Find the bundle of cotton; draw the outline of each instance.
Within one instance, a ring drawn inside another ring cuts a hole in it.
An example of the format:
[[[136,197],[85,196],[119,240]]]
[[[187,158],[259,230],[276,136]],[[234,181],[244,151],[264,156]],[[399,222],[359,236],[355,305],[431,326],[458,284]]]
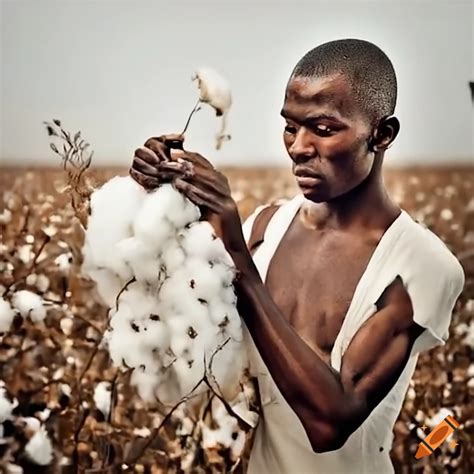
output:
[[[24,318],[28,317],[34,322],[38,322],[44,320],[46,316],[46,310],[43,304],[42,298],[37,294],[27,290],[22,290],[14,293],[12,299],[13,306],[19,311]]]
[[[225,396],[231,398],[236,395],[244,363],[241,348],[242,337],[241,322],[236,307],[236,298],[232,285],[235,274],[234,265],[221,240],[217,238],[210,224],[200,220],[199,208],[168,184],[164,184],[154,191],[147,193],[129,177],[115,177],[93,194],[84,250],[84,271],[97,282],[99,294],[110,307],[110,322],[105,338],[113,364],[135,369],[130,382],[136,385],[141,397],[148,400],[158,399],[164,403],[174,403],[193,390],[206,373],[207,367],[212,360],[211,377]]]

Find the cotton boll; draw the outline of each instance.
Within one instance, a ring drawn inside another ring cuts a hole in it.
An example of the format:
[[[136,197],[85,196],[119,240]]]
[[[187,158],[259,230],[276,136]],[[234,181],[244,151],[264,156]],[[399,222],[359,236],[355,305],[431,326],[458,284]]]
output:
[[[187,281],[193,296],[197,299],[209,301],[218,295],[222,288],[222,284],[220,280],[208,263],[197,258],[189,258],[182,267],[173,276]]]
[[[7,462],[5,465],[6,473],[9,474],[24,474],[24,472],[23,468],[19,465]]]
[[[94,391],[93,399],[97,409],[102,412],[102,413],[107,420],[110,412],[111,402],[111,383],[104,381],[98,383]]]
[[[198,79],[198,85],[200,92],[200,98],[201,102],[207,103],[213,107],[216,111],[216,116],[222,116],[222,123],[220,132],[216,136],[216,149],[220,149],[223,142],[230,139],[230,135],[226,134],[227,116],[232,102],[231,91],[226,79],[213,69],[205,67],[197,68],[194,79]]]
[[[27,276],[25,281],[27,285],[32,286],[36,284],[37,279],[37,275],[33,273]]]
[[[168,326],[164,323],[157,320],[150,319],[145,322],[142,328],[141,337],[143,344],[148,348],[152,349],[157,348],[164,351],[169,347],[170,341],[170,336]]]
[[[41,426],[41,422],[35,417],[23,417],[22,420],[26,427],[28,431],[32,433],[36,433],[40,430]]]
[[[155,392],[158,386],[160,379],[159,374],[146,371],[138,370],[134,370],[131,376],[130,383],[137,388],[137,391],[141,399],[147,402],[155,401]]]
[[[83,272],[97,283],[97,291],[104,302],[110,307],[115,306],[115,301],[117,296],[124,284],[118,276],[110,270],[103,268],[102,269],[96,268],[91,268]]]
[[[0,213],[0,224],[6,225],[7,224],[11,221],[12,217],[12,212],[9,210],[11,209],[4,209],[2,213]]]
[[[44,466],[50,464],[53,459],[53,449],[51,441],[44,427],[41,427],[33,436],[28,442],[25,447],[25,452],[30,460],[36,464]]]
[[[145,286],[138,282],[135,282],[128,285],[126,290],[123,291],[119,299],[119,306],[120,310],[125,304],[128,307],[128,311],[132,313],[135,320],[147,320],[151,314],[160,314],[160,308],[157,300],[153,293],[149,292]]]
[[[243,349],[241,344],[230,339],[215,355],[212,361],[211,371],[225,399],[230,400],[234,399],[240,391],[240,375],[242,374],[244,366]]]
[[[239,341],[241,338],[241,320],[237,310],[233,305],[223,302],[218,298],[211,301],[209,305],[209,312],[212,322],[221,329],[227,331],[231,328],[236,331],[240,331],[240,336]]]
[[[178,357],[185,357],[191,353],[192,347],[192,343],[189,339],[186,332],[180,334],[173,334],[170,341],[170,348],[173,353]],[[186,331],[188,327],[186,324]]]
[[[124,365],[128,367],[139,368],[155,367],[156,363],[152,352],[143,345],[141,334],[141,326],[135,322],[128,323],[124,321],[111,321],[112,331],[107,334],[107,342],[111,358],[116,366]]]
[[[178,358],[173,365],[173,368],[177,376],[179,383],[181,394],[182,397],[190,393],[197,384],[203,377],[205,372],[203,362],[199,360],[188,360],[185,358]]]
[[[205,221],[200,221],[192,224],[178,233],[178,237],[185,253],[191,257],[196,257],[201,259],[204,261],[219,261],[223,259],[226,252],[224,245],[220,239],[216,236],[212,225]]]
[[[246,436],[245,432],[240,430],[237,435],[237,436],[232,442],[230,447],[231,449],[231,458],[233,462],[236,462],[241,456],[245,447],[246,440]]]
[[[22,262],[26,264],[30,262],[34,257],[34,254],[32,250],[32,246],[27,244],[20,247],[18,249],[17,253],[19,258]]]
[[[7,398],[5,389],[0,387],[0,424],[11,417],[13,409],[18,405],[12,402]]]
[[[170,368],[160,374],[161,378],[160,382],[155,391],[155,394],[158,400],[163,404],[169,406],[175,405],[182,397],[177,377],[175,371]]]
[[[105,333],[108,348],[111,358],[116,366],[121,366],[129,354],[130,352],[141,351],[139,341],[132,328],[130,322],[114,317],[110,322],[111,329]],[[128,367],[134,366],[127,362]]]
[[[15,313],[11,306],[9,302],[2,298],[0,298],[0,333],[9,331],[12,322],[15,315]]]
[[[237,303],[237,297],[233,287],[229,286],[230,287],[225,287],[221,289],[219,295],[223,302],[230,305],[234,305],[234,307]]]
[[[213,402],[212,407],[213,418],[218,426],[218,429],[212,429],[202,423],[203,435],[203,447],[207,449],[218,447],[219,444],[225,448],[231,447],[234,441],[234,433],[239,431],[238,428],[238,422],[236,418],[228,414],[227,410],[220,401]]]
[[[160,249],[166,241],[174,234],[175,230],[174,225],[167,219],[167,215],[180,214],[186,205],[183,196],[179,193],[170,185],[164,185],[152,193],[148,194],[134,220],[133,227],[134,235],[139,238],[151,248],[156,249]]]
[[[114,177],[91,195],[91,215],[88,221],[88,227],[86,232],[85,253],[85,263],[100,266],[104,265],[115,243],[132,235],[132,223],[139,208],[147,195],[145,190],[130,177]]]
[[[221,115],[231,107],[232,99],[230,87],[226,79],[214,69],[207,67],[199,67],[196,70],[194,79],[198,81],[198,85],[200,92],[200,100],[205,103],[207,103],[213,107],[218,115]]]
[[[190,319],[182,315],[177,315],[168,318],[166,322],[169,328],[171,341],[170,342],[170,347],[173,353],[178,357],[185,357],[191,354],[193,345],[193,340],[198,336],[196,330],[190,323]]]
[[[244,385],[244,392],[240,392],[237,396],[231,403],[232,411],[248,423],[251,427],[256,428],[259,418],[259,414],[254,411],[250,409],[250,401],[254,400],[255,395],[253,392],[250,397],[247,397],[245,393],[245,389],[248,385]]]
[[[203,299],[200,303],[197,295],[191,287],[192,279],[188,277],[186,273],[178,271],[171,277],[164,281],[159,295],[164,321],[176,314],[181,314],[188,318],[192,316],[194,320],[208,319],[208,312],[206,303]]]
[[[169,239],[164,245],[162,250],[161,259],[164,266],[168,274],[172,274],[184,264],[186,257],[185,253],[183,249],[175,239]]]
[[[135,237],[130,237],[115,244],[115,252],[116,270],[125,280],[129,280],[133,275],[137,280],[144,281],[152,281],[157,280],[158,276],[160,263],[157,258],[157,252],[147,247],[146,243]],[[113,262],[109,266],[114,269]]]
[[[65,272],[69,270],[71,265],[72,257],[73,256],[69,253],[66,253],[59,255],[54,261],[61,271]]]
[[[128,305],[123,303],[118,305],[118,310],[113,309],[109,310],[111,311],[110,317],[111,316],[109,325],[113,329],[121,327],[124,324],[129,325],[134,319],[134,314],[132,308]]]
[[[198,221],[201,216],[200,209],[187,198],[177,191],[172,188],[173,192],[178,195],[179,195],[183,202],[179,202],[181,207],[177,213],[177,209],[170,209],[166,215],[167,219],[171,222],[176,229],[180,229],[188,225],[193,222]],[[175,196],[177,201],[179,199]]]
[[[159,281],[165,277],[161,272],[161,261],[156,258],[155,259],[145,260],[138,262],[134,262],[132,266],[134,270],[134,274],[137,281],[146,283],[150,284],[152,288],[157,288]]]
[[[42,274],[41,274],[37,276],[36,285],[39,291],[43,293],[47,291],[49,287],[50,283],[49,279],[46,275]]]
[[[425,420],[427,426],[432,429],[436,427],[446,416],[454,416],[453,412],[449,409],[442,407],[434,416]]]
[[[217,278],[218,277],[221,282],[223,286],[228,286],[232,285],[236,275],[235,267],[224,263],[215,263],[211,267]]]
[[[34,322],[38,322],[43,320],[46,316],[46,310],[43,305],[43,301],[41,297],[34,293],[27,290],[22,290],[16,292],[13,296],[12,300],[13,304],[18,310],[24,318],[28,317]]]

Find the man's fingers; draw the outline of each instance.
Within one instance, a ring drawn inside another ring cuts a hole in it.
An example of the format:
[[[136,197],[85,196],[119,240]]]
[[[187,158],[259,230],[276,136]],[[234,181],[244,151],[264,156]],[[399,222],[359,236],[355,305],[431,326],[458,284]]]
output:
[[[144,147],[148,148],[154,152],[161,160],[167,160],[171,159],[170,152],[170,148],[164,143],[164,139],[161,137],[154,137],[150,138],[145,142]]]
[[[173,184],[176,189],[182,192],[195,204],[199,206],[204,206],[213,211],[215,211],[215,204],[213,200],[211,195],[205,191],[180,178],[176,178],[178,179],[173,180]]]
[[[174,161],[178,161],[183,160],[188,161],[195,165],[201,166],[205,168],[214,169],[214,167],[210,161],[209,161],[201,155],[197,153],[185,151],[177,150],[171,150],[171,156]]]
[[[132,168],[139,172],[149,176],[158,177],[160,173],[158,168],[157,165],[152,165],[148,163],[139,157],[136,156],[133,161]]]
[[[154,189],[158,187],[161,181],[157,178],[144,175],[131,168],[129,171],[130,176],[139,184],[148,190]]]
[[[176,149],[183,150],[184,140],[184,136],[181,134],[167,134],[169,135],[164,135],[160,137],[164,141],[165,145],[171,149]]]
[[[140,183],[147,178],[153,178],[157,181],[146,181],[151,183],[156,187],[156,183],[169,182],[178,177],[188,178],[192,177],[193,173],[189,168],[190,167],[182,164],[168,162],[163,162],[159,163],[155,166],[150,165],[139,158],[135,156],[131,169],[133,172],[132,176]]]
[[[150,149],[145,147],[141,147],[135,150],[135,156],[148,163],[151,165],[155,165],[163,161],[163,159]]]

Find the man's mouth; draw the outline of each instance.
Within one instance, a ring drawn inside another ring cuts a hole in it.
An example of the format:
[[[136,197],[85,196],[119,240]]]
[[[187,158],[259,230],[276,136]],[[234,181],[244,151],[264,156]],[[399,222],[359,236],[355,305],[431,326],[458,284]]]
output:
[[[301,168],[296,168],[294,171],[298,185],[301,187],[312,187],[320,183],[323,179],[322,175],[315,172],[313,170]]]
[[[297,183],[301,188],[304,188],[313,187],[319,184],[322,180],[321,178],[315,177],[298,176],[296,177]]]

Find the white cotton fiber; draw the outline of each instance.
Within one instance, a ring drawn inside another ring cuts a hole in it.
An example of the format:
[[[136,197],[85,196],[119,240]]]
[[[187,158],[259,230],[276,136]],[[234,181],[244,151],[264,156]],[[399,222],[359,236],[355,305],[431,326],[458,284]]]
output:
[[[99,267],[106,264],[115,243],[132,235],[132,224],[137,212],[147,195],[144,189],[129,177],[115,177],[106,183],[91,196],[91,215],[88,221],[85,246],[85,264]]]
[[[221,240],[216,237],[213,227],[208,222],[200,221],[192,224],[180,232],[178,237],[187,255],[199,258],[205,261],[212,261],[216,262],[222,260],[227,252]]]
[[[0,388],[0,424],[11,417],[13,409],[15,408],[16,404],[12,402],[7,398],[5,389],[1,387]]]
[[[202,359],[198,358],[178,358],[173,365],[173,368],[177,374],[180,386],[181,395],[185,395],[191,392],[192,390],[203,376],[204,374],[204,364]]]
[[[20,313],[24,318],[28,317],[34,322],[38,322],[44,320],[46,316],[46,310],[43,305],[43,301],[40,296],[34,293],[27,290],[22,290],[14,293],[12,300],[13,305]]]
[[[102,412],[102,413],[106,419],[109,416],[111,403],[111,383],[104,381],[98,383],[94,391],[93,399],[97,409]]]
[[[170,332],[167,324],[161,321],[153,319],[153,314],[151,319],[150,318],[142,324],[141,329],[142,330],[141,337],[142,342],[146,348],[150,348],[152,350],[157,347],[169,347],[170,341]]]
[[[53,459],[53,450],[52,443],[43,425],[32,437],[28,442],[25,447],[25,452],[29,459],[35,464],[44,466],[50,464]]]
[[[130,382],[136,387],[139,395],[144,401],[150,402],[155,400],[155,392],[159,384],[160,380],[158,373],[149,372],[141,370],[133,370]]]
[[[134,275],[137,280],[148,281],[156,281],[158,278],[160,264],[157,251],[150,249],[145,242],[136,237],[130,237],[115,244],[115,248],[116,262],[115,267],[117,272],[126,282]]]
[[[168,274],[172,274],[181,267],[184,263],[186,259],[186,255],[183,248],[176,239],[169,239],[163,246],[161,256],[161,260],[165,270]]]
[[[0,333],[5,332],[9,330],[14,317],[15,313],[10,304],[10,303],[3,298],[0,298]]]
[[[90,224],[86,233],[83,271],[96,281],[99,294],[111,309],[109,327],[103,339],[114,365],[134,368],[131,381],[144,401],[158,400],[165,404],[174,403],[187,394],[205,374],[205,361],[209,362],[219,345],[229,339],[225,347],[214,356],[212,373],[223,393],[234,395],[243,371],[242,328],[236,305],[236,298],[232,285],[235,275],[234,265],[221,240],[216,237],[213,227],[207,222],[201,222],[199,208],[170,185],[166,184],[148,193],[139,188],[130,177],[113,179],[93,194]],[[99,395],[106,388],[97,388]]]
[[[106,268],[93,268],[83,272],[96,282],[98,292],[103,301],[110,307],[115,305],[116,296],[117,296],[123,286],[122,280],[112,271]]]
[[[161,248],[166,241],[175,233],[175,226],[166,218],[167,213],[179,213],[184,209],[185,203],[183,197],[169,185],[164,185],[154,192],[147,195],[139,211],[134,220],[133,227],[134,234],[152,248],[157,249]]]

